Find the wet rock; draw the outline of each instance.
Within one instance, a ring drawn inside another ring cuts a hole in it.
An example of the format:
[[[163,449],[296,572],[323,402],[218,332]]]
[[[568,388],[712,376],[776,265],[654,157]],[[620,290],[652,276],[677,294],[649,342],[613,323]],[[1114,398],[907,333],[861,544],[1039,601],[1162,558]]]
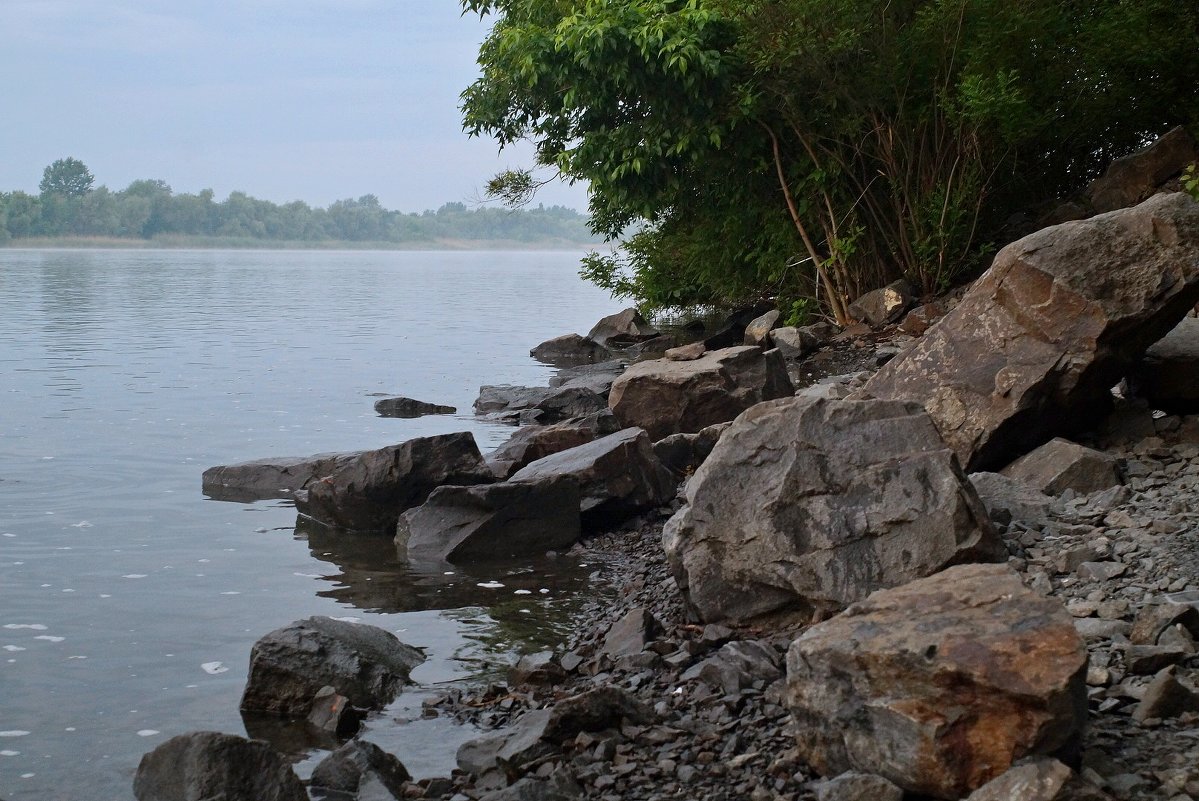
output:
[[[566,671],[556,659],[552,651],[543,651],[538,653],[523,655],[510,670],[508,676],[509,682],[513,685],[552,685],[563,681],[566,677]]]
[[[458,411],[455,407],[425,402],[405,397],[390,397],[381,399],[375,402],[374,407],[376,413],[383,417],[404,418],[413,418],[428,415],[454,414]]]
[[[613,412],[624,425],[642,427],[656,440],[674,433],[692,433],[713,424],[729,421],[745,409],[764,400],[791,395],[794,391],[781,356],[776,350],[764,352],[755,347],[743,346],[708,352],[701,358],[686,362],[654,360],[634,364],[614,382],[609,400]]]
[[[687,484],[687,504],[667,524],[662,539],[676,580],[702,621],[746,621],[763,614],[839,609],[881,587],[896,586],[962,561],[997,560],[1006,555],[980,501],[928,417],[917,404],[879,401],[837,401],[790,398],[761,404],[741,415],[720,438],[714,451]]]
[[[602,318],[590,331],[587,338],[603,346],[610,347],[622,347],[635,344],[659,336],[660,332],[647,323],[643,317],[634,309],[630,308],[613,315]]]
[[[1152,408],[1164,410],[1176,414],[1193,414],[1199,411],[1199,318],[1186,317],[1161,340],[1150,347],[1130,375],[1130,381],[1137,395],[1147,401]]]
[[[223,801],[308,801],[308,794],[289,764],[265,743],[233,735],[214,732],[194,732],[172,738],[142,757],[134,780],[133,791],[138,801],[195,801],[203,799],[219,799]]]
[[[357,731],[364,716],[364,712],[354,707],[348,698],[337,693],[333,686],[326,686],[318,690],[313,699],[307,719],[309,724],[319,731],[338,736],[349,736]]]
[[[1183,680],[1177,667],[1171,666],[1162,669],[1154,677],[1133,713],[1133,719],[1139,722],[1154,718],[1159,719],[1167,719],[1177,717],[1187,712],[1199,713],[1199,691],[1192,683]]]
[[[654,451],[664,466],[677,476],[687,475],[695,470],[710,454],[722,434],[732,422],[716,424],[705,428],[694,434],[684,433],[670,435],[654,443]]]
[[[480,797],[479,801],[573,801],[584,797],[582,789],[566,769],[558,769],[547,779],[528,777],[519,780],[509,787],[487,793]]]
[[[444,484],[465,485],[489,483],[495,480],[492,471],[486,465],[471,434],[466,432],[413,439],[397,445],[360,453],[353,459],[341,462],[333,472],[308,486],[306,499],[297,498],[297,505],[301,513],[317,522],[336,528],[367,531],[393,531],[400,514],[407,509],[423,503],[435,488]]]
[[[911,286],[906,280],[899,280],[879,289],[868,292],[849,305],[848,311],[851,316],[875,328],[881,327],[898,319],[911,305],[916,300]]]
[[[203,493],[215,499],[242,502],[271,498],[288,498],[314,481],[335,471],[341,466],[359,457],[361,452],[319,454],[307,457],[284,457],[268,458],[209,468],[202,475]]]
[[[554,338],[541,343],[530,351],[530,356],[539,361],[556,366],[571,366],[601,362],[610,358],[610,352],[600,344],[589,338],[572,333]]]
[[[970,474],[969,479],[993,520],[999,514],[1007,514],[1010,519],[1034,523],[1045,521],[1054,507],[1054,499],[1020,481],[998,473],[978,472]]]
[[[803,357],[815,350],[820,345],[820,341],[805,328],[789,326],[774,329],[770,333],[771,342],[780,352],[785,359],[794,361]]]
[[[328,685],[354,705],[365,709],[378,709],[391,702],[408,679],[411,670],[426,659],[420,651],[399,641],[393,634],[377,627],[334,620],[327,617],[312,617],[271,632],[259,639],[251,651],[249,675],[241,703],[241,710],[290,717],[307,717],[317,693]]]
[[[651,442],[645,432],[636,428],[628,428],[589,443],[550,455],[533,462],[512,475],[511,482],[538,482],[560,476],[572,476],[579,486],[581,495],[580,508],[585,515],[584,524],[620,519],[663,504],[675,494],[675,480],[654,454]]]
[[[587,443],[620,430],[620,425],[607,409],[583,417],[549,425],[523,427],[494,451],[486,456],[486,461],[499,478],[507,478],[517,471],[540,458]]]
[[[1083,495],[1108,489],[1122,483],[1116,458],[1106,453],[1082,446],[1061,438],[1056,438],[1015,461],[1002,470],[1002,474],[1022,482],[1048,495],[1059,495],[1069,488]]]
[[[787,655],[787,703],[796,718],[800,755],[825,776],[855,769],[882,775],[906,791],[955,800],[986,784],[1023,756],[1056,753],[1075,744],[1086,719],[1086,650],[1061,604],[1025,589],[1015,571],[1000,565],[962,565],[894,589],[880,591],[834,618],[811,628],[792,644]]]
[[[356,797],[364,783],[371,779],[376,781],[395,797],[403,797],[406,784],[412,777],[398,758],[385,752],[375,744],[361,740],[352,740],[333,752],[316,766],[309,782],[312,787],[334,792],[343,793]]]
[[[1102,176],[1091,184],[1087,191],[1088,199],[1096,212],[1106,212],[1134,205],[1149,197],[1170,178],[1180,173],[1189,165],[1199,160],[1199,151],[1185,128],[1178,126],[1145,148],[1113,162]]]
[[[771,331],[778,326],[780,313],[777,309],[773,309],[751,321],[746,327],[744,341],[745,345],[762,347],[767,346]]]
[[[479,396],[474,403],[475,413],[502,422],[526,424],[530,423],[549,424],[600,412],[607,408],[607,402],[602,392],[595,391],[604,387],[585,386],[585,381],[576,380],[556,387],[529,387],[505,385],[486,385],[481,387]],[[600,378],[601,384],[607,387],[607,378]]]
[[[614,658],[640,653],[650,641],[656,638],[663,630],[661,623],[646,609],[638,607],[631,610],[612,624],[604,639],[602,652]]]
[[[1112,404],[1110,390],[1144,351],[1178,323],[1199,298],[1199,202],[1178,193],[1156,196],[1137,207],[1044,229],[1003,248],[986,274],[973,284],[959,304],[902,354],[883,367],[866,385],[866,392],[878,398],[906,399],[924,403],[945,439],[970,472],[1003,465],[1056,434],[1068,434],[1099,422]]]
[[[551,550],[565,550],[575,543],[581,534],[579,485],[572,476],[560,475],[541,479],[472,486],[445,486],[435,489],[423,505],[404,512],[397,523],[395,542],[398,552],[410,562],[449,562],[455,564],[539,555]]]
[[[561,369],[547,381],[550,388],[560,387],[569,388],[581,387],[590,389],[600,395],[606,397],[615,378],[627,368],[627,360],[620,358],[593,364]]]
[[[669,349],[664,354],[666,359],[673,361],[692,361],[701,357],[708,351],[703,342],[694,342],[689,344]]]
[[[903,801],[903,791],[891,782],[881,776],[853,771],[849,771],[820,783],[816,790],[817,801]]]

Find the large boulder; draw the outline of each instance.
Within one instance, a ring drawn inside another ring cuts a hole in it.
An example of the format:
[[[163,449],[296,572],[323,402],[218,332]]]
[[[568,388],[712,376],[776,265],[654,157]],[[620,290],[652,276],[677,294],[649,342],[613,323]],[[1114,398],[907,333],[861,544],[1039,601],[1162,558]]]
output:
[[[1147,348],[1173,328],[1199,299],[1199,203],[1182,193],[1155,196],[1137,207],[1044,229],[1005,247],[952,311],[935,324],[916,343],[885,365],[866,385],[865,391],[877,398],[922,401],[968,471],[998,468],[1053,436],[1092,427],[1112,405],[1111,389]]]
[[[1117,458],[1106,453],[1060,438],[1055,438],[1004,468],[1001,473],[1049,495],[1060,495],[1069,488],[1082,496],[1122,484]]]
[[[561,476],[572,477],[580,488],[580,509],[584,514],[584,524],[611,522],[662,505],[675,495],[676,480],[657,458],[647,433],[639,428],[627,428],[589,443],[556,453],[535,461],[513,474],[510,482],[538,482]]]
[[[848,308],[850,316],[877,328],[897,320],[915,301],[913,289],[907,281],[901,279],[881,288],[866,293],[855,300]]]
[[[839,609],[881,588],[896,586],[962,562],[999,559],[1006,555],[979,499],[923,409],[914,403],[790,398],[757,405],[740,416],[720,438],[714,450],[687,485],[687,504],[667,523],[662,539],[676,580],[701,620],[743,622],[772,612],[798,612],[805,615]]]
[[[202,475],[202,491],[213,499],[243,502],[271,498],[288,498],[317,479],[335,472],[341,466],[359,457],[362,452],[319,454],[307,457],[274,457],[209,468]]]
[[[587,337],[572,333],[554,338],[541,343],[530,351],[530,356],[539,361],[556,366],[570,366],[600,362],[610,357],[610,352],[600,344]]]
[[[587,443],[620,430],[620,426],[610,411],[606,409],[586,416],[550,425],[533,425],[520,428],[504,443],[486,457],[486,461],[499,478],[507,478],[520,469],[543,457]]]
[[[461,563],[540,555],[549,550],[564,550],[574,544],[580,537],[580,494],[577,482],[570,476],[557,476],[540,480],[469,486],[445,486],[435,489],[423,505],[406,511],[398,521],[395,540],[398,552],[410,562],[440,562]]]
[[[813,627],[793,642],[788,652],[786,702],[796,719],[800,757],[824,776],[857,769],[883,776],[910,793],[945,799],[961,799],[1026,756],[1067,752],[1076,744],[1087,715],[1085,675],[1088,653],[1062,604],[1025,588],[1018,574],[1002,565],[961,565],[901,587],[878,592],[834,618]]]
[[[374,626],[352,623],[319,616],[296,622],[271,632],[259,639],[251,651],[249,674],[240,705],[243,711],[296,718],[306,717],[311,710],[313,698],[326,687],[331,687],[355,706],[366,709],[382,708],[397,696],[413,669],[426,659],[421,651],[403,643],[391,633]]]
[[[401,396],[383,398],[375,402],[374,407],[376,413],[383,417],[400,418],[415,418],[428,415],[454,414],[458,411],[455,407],[427,402]]]
[[[412,778],[406,768],[398,758],[384,751],[373,743],[356,739],[347,742],[324,759],[314,768],[309,782],[312,787],[321,789],[329,793],[342,793],[351,798],[357,797],[363,785],[373,779],[383,786],[395,798],[404,798],[405,784]]]
[[[171,738],[142,757],[134,779],[133,790],[137,801],[308,801],[308,794],[288,762],[264,742],[217,732],[193,732]]]
[[[473,405],[475,413],[502,422],[525,424],[534,423],[545,424],[563,421],[601,411],[608,407],[604,392],[611,386],[611,379],[600,378],[598,387],[587,381],[574,381],[555,387],[532,387],[505,385],[485,385],[480,388],[480,393]]]
[[[1151,407],[1177,414],[1194,414],[1199,412],[1199,318],[1187,316],[1163,338],[1148,349],[1142,361],[1135,366],[1129,377],[1136,394],[1147,401]]]
[[[1049,520],[1052,514],[1060,510],[1054,498],[1023,482],[999,473],[977,472],[969,475],[970,480],[992,519],[1016,520],[1034,524],[1041,524]]]
[[[772,309],[749,323],[746,327],[744,340],[744,344],[760,347],[766,347],[772,330],[778,327],[781,314],[779,310]]]
[[[1173,129],[1148,146],[1113,162],[1104,174],[1090,185],[1087,192],[1088,199],[1096,212],[1107,212],[1134,205],[1146,199],[1169,179],[1179,174],[1189,165],[1199,161],[1199,149],[1184,127],[1179,126]]]
[[[495,480],[470,433],[463,432],[412,439],[400,444],[358,454],[352,459],[340,462],[332,473],[308,485],[306,496],[297,496],[297,506],[302,514],[320,523],[337,528],[366,531],[393,531],[399,516],[403,511],[424,502],[433,489],[444,484],[464,485],[489,483]]]
[[[707,426],[731,420],[747,408],[763,401],[792,395],[794,391],[783,359],[777,350],[764,352],[757,347],[739,346],[705,353],[702,357],[691,361],[653,360],[634,364],[614,382],[608,404],[622,424],[644,428],[654,440],[676,433],[694,433]]]
[[[652,326],[632,307],[615,314],[607,316],[598,321],[586,338],[605,347],[623,347],[652,339],[660,335],[659,331]]]

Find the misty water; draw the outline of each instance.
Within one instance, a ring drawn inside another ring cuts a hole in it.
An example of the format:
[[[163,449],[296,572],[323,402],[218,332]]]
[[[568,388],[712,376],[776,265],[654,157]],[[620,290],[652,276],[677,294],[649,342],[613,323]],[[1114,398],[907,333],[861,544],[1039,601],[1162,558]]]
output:
[[[595,589],[594,566],[567,559],[425,575],[408,574],[398,565],[389,539],[298,530],[290,501],[231,503],[204,498],[200,478],[205,467],[260,457],[374,448],[422,435],[470,430],[485,451],[503,441],[513,429],[478,421],[469,412],[479,384],[544,384],[551,371],[528,357],[529,347],[552,336],[585,328],[618,305],[576,276],[578,252],[485,252],[0,251],[0,719],[0,797],[8,801],[127,801],[139,756],[175,734],[207,728],[269,738],[295,755],[302,775],[322,752],[285,729],[242,719],[237,709],[253,641],[274,628],[317,613],[375,624],[428,651],[429,659],[412,676],[420,684],[369,723],[366,736],[398,754],[417,777],[449,773],[456,745],[474,733],[440,718],[420,720],[420,701],[446,682],[474,680],[502,671],[513,653],[556,640],[568,629],[580,598]],[[379,418],[372,405],[380,392],[457,406],[460,414],[407,420]]]

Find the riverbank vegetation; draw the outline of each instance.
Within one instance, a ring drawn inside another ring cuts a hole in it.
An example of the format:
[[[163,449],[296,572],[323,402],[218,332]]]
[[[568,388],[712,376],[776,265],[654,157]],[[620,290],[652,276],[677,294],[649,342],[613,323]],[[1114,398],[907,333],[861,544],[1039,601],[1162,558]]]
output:
[[[1177,124],[1199,124],[1199,5],[1171,0],[1059,2],[1047,0],[622,0],[564,4],[551,0],[463,0],[464,10],[494,17],[495,25],[480,49],[481,77],[462,94],[466,129],[506,145],[522,139],[536,143],[538,167],[591,183],[591,226],[624,248],[585,260],[584,275],[649,310],[773,298],[785,309],[819,309],[844,323],[847,302],[860,293],[903,276],[928,293],[943,289],[982,264],[1006,236],[1005,226],[1015,213],[1034,219],[1057,200],[1077,192],[1106,165]],[[532,169],[498,175],[489,189],[510,201],[527,201],[540,176]]]
[[[162,180],[139,180],[118,191],[93,186],[95,178],[80,160],[66,157],[46,167],[38,195],[17,191],[0,194],[0,244],[37,246],[267,247],[376,248],[437,246],[441,247],[548,246],[594,242],[584,215],[561,206],[514,209],[491,207],[471,208],[462,203],[447,203],[435,211],[405,213],[384,208],[374,195],[338,201],[324,209],[298,201],[280,205],[236,191],[220,202],[209,189],[196,194],[176,193]]]

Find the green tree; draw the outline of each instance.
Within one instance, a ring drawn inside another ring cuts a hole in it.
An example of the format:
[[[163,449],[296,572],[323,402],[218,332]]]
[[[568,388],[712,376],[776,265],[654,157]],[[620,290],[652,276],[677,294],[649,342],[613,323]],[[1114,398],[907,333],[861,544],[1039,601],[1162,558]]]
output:
[[[91,191],[94,181],[94,176],[82,161],[70,157],[57,160],[45,168],[39,187],[40,192],[47,195],[58,195],[66,197],[82,197]]]

